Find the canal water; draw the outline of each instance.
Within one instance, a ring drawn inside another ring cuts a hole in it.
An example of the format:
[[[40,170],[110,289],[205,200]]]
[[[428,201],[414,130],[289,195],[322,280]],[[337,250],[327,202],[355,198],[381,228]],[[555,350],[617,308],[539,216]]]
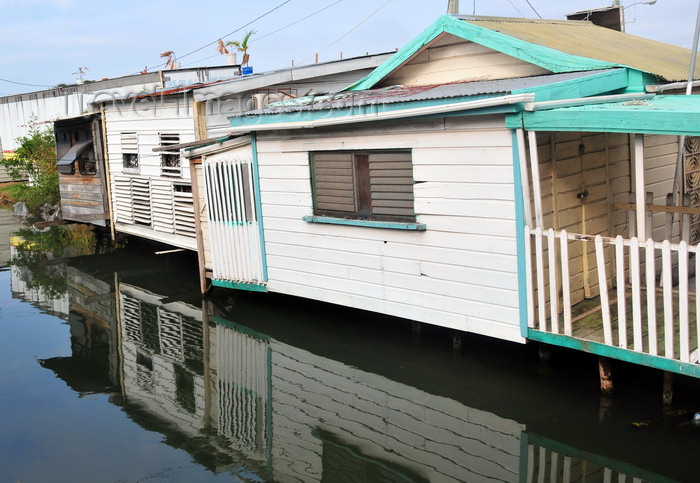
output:
[[[213,289],[208,300],[199,296],[195,256],[189,253],[156,254],[153,246],[132,244],[111,254],[47,261],[32,268],[11,266],[0,269],[0,482],[89,481],[396,482],[419,481],[589,482],[700,481],[700,427],[691,421],[700,407],[700,383],[677,376],[672,408],[661,406],[662,374],[615,363],[615,397],[600,398],[596,358],[556,349],[547,364],[539,362],[537,346],[495,342],[485,337],[464,336],[461,351],[453,351],[451,333],[424,326],[417,336],[408,321],[271,294],[255,294]]]

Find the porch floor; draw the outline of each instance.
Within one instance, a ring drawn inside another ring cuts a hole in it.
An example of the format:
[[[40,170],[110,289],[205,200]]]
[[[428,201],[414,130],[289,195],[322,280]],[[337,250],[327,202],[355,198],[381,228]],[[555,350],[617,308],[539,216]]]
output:
[[[574,338],[605,344],[602,313],[600,300],[600,296],[585,300],[572,307],[572,334]],[[634,347],[634,331],[631,288],[627,287],[625,291],[626,299],[626,321],[627,349],[649,353],[649,326],[647,319],[646,289],[641,288],[641,316],[642,348]],[[667,357],[665,349],[665,334],[663,289],[656,289],[656,320],[657,344],[657,355]],[[695,286],[694,282],[692,286],[693,292],[688,294],[689,345],[691,353],[698,347],[698,333],[696,313],[697,309]],[[673,354],[671,358],[678,359],[680,354],[680,342],[678,317],[679,311],[679,296],[678,291],[674,289],[672,298],[673,312]],[[613,346],[621,347],[620,340],[617,298],[610,299],[610,306]]]

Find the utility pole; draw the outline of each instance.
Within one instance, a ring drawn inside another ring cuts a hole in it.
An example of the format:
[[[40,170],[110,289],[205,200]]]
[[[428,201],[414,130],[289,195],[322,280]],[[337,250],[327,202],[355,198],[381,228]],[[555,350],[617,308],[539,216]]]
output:
[[[458,15],[459,13],[459,0],[448,0],[448,3],[447,14],[454,15]]]

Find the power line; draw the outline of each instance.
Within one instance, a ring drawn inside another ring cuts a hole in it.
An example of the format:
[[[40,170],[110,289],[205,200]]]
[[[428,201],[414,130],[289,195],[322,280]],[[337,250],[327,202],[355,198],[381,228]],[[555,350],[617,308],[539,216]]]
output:
[[[266,34],[255,39],[255,42],[281,31],[287,28],[303,21],[324,11],[345,0],[338,0],[333,3],[314,12],[272,32]],[[194,65],[213,58],[218,56],[218,54],[214,54],[205,58],[186,64],[187,66]],[[253,41],[250,42],[253,43]]]
[[[287,28],[309,18],[345,0],[337,0],[337,1],[317,11],[298,20],[283,27],[265,35],[258,37],[253,40],[256,42],[262,39],[271,35]]]
[[[367,17],[349,31],[314,54],[314,55],[322,52],[326,50],[347,36],[354,31],[371,18],[377,13],[389,4],[393,0],[388,0],[373,12]],[[306,62],[313,57],[313,55],[298,63],[298,66]]]
[[[525,0],[526,2],[539,18],[542,19],[542,18],[535,8],[534,8],[530,2],[530,0]]]
[[[0,78],[0,82],[1,81],[13,84],[28,86],[33,87],[44,87],[51,88],[54,86],[42,85],[32,84],[19,82],[6,79]]]
[[[257,21],[270,14],[280,8],[286,4],[291,2],[293,0],[286,0],[281,3],[275,7],[242,26],[227,34],[223,36],[216,38],[218,39],[205,45],[179,57],[180,59],[188,56],[205,48],[217,43],[219,39],[223,39],[247,27]],[[166,63],[163,63],[151,68],[156,69],[162,67],[166,65]]]

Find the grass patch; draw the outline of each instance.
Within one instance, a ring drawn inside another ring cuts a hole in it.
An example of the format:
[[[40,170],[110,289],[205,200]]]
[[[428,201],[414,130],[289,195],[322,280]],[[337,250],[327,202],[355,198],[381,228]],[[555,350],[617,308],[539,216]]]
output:
[[[7,208],[11,208],[13,204],[19,200],[19,196],[25,182],[10,182],[6,183],[0,184],[0,207]]]

